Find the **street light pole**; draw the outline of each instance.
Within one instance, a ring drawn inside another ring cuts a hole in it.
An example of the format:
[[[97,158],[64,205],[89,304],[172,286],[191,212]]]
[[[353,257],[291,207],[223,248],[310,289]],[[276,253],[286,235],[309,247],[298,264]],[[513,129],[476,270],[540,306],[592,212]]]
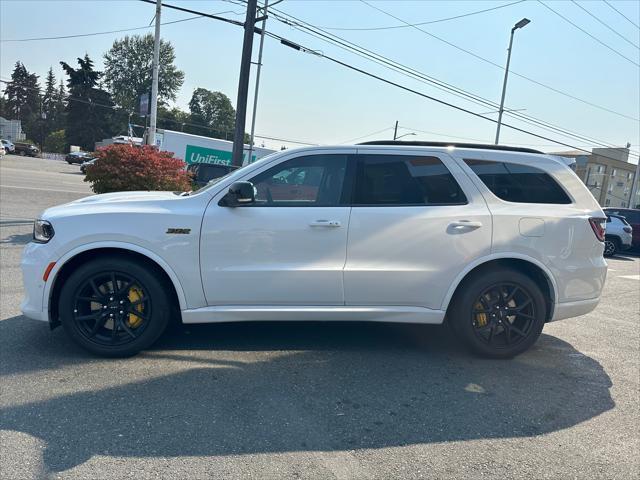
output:
[[[243,47],[241,61],[236,109],[236,118],[233,142],[232,161],[232,165],[240,167],[243,161],[244,137],[244,133],[246,118],[246,112],[249,82],[254,30],[256,16],[257,0],[248,0],[244,31]]]
[[[395,125],[394,132],[394,136],[393,140],[395,141],[397,138],[398,121],[399,120],[396,120]]]
[[[518,22],[517,22],[511,30],[507,59],[504,78],[501,99],[497,124],[497,127],[495,141],[496,146],[499,142],[500,129],[502,120],[502,116],[504,111],[504,104],[509,70],[514,34],[517,29],[522,28],[528,24],[531,20],[524,18]]]
[[[162,0],[157,0],[156,4],[155,23],[155,29],[154,46],[152,68],[152,80],[150,121],[150,125],[147,140],[147,144],[151,145],[155,145],[157,118],[158,90],[159,64],[160,35],[160,31]]]

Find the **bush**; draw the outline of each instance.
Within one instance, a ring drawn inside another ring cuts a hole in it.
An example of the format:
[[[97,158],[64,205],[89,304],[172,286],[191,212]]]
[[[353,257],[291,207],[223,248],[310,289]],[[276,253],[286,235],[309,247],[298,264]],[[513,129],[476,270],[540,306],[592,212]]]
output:
[[[152,146],[142,146],[120,145],[116,144],[99,149],[97,153],[98,160],[92,165],[87,167],[85,181],[90,182],[92,190],[96,193],[105,193],[117,191],[160,190],[169,191],[185,191],[191,189],[190,181],[192,176],[184,169],[185,163],[181,160],[173,157],[173,153],[160,151]]]
[[[66,145],[65,136],[65,131],[62,129],[50,133],[46,138],[44,144],[44,151],[51,153],[64,153]]]

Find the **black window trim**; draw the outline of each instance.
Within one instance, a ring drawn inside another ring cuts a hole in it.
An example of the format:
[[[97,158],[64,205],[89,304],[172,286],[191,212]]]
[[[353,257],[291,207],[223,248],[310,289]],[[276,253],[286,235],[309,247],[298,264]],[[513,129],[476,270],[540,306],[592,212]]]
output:
[[[466,168],[470,170],[471,174],[475,176],[479,180],[481,185],[488,191],[488,193],[501,202],[512,205],[575,205],[576,201],[573,196],[557,178],[547,171],[537,167],[507,160],[487,160],[483,158],[472,158],[465,156],[462,160]],[[484,182],[475,172],[467,162],[468,160],[475,161],[481,161],[489,163],[498,163],[528,166],[536,169],[552,178],[555,182],[565,194],[570,201],[569,203],[550,203],[528,202],[515,202],[503,199],[497,196]]]
[[[350,159],[350,167],[347,168],[347,174],[351,174],[349,190],[350,188],[349,205],[355,208],[373,208],[377,207],[390,208],[419,207],[425,208],[447,206],[460,206],[469,204],[469,196],[453,173],[451,171],[441,156],[438,152],[425,152],[418,155],[414,152],[398,152],[386,150],[380,151],[366,151],[366,150],[352,155],[353,159]],[[465,202],[430,203],[428,204],[421,203],[403,204],[360,204],[354,202],[357,161],[359,156],[368,156],[370,155],[403,156],[407,157],[412,156],[429,156],[438,158],[447,171],[448,171],[462,192],[465,198]]]

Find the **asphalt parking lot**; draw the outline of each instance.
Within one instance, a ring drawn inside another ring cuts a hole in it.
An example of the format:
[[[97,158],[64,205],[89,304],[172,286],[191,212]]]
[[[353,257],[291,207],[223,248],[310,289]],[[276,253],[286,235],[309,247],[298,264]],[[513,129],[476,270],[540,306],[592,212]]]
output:
[[[106,360],[88,355],[70,342],[61,330],[20,316],[22,290],[19,263],[22,248],[30,239],[33,218],[45,208],[90,194],[78,166],[59,161],[6,156],[0,159],[0,479],[57,478],[111,479],[128,478],[272,478],[337,479],[488,478],[640,478],[640,258],[625,255],[612,259],[602,303],[592,314],[547,325],[539,342],[528,352],[510,361],[479,360],[460,348],[444,328],[389,324],[279,323],[190,326],[168,332],[153,349],[127,360]]]

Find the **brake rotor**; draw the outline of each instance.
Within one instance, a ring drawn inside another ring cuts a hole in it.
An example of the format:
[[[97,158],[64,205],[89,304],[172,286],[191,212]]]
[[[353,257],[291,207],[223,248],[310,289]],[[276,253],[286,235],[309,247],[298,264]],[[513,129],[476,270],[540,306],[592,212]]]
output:
[[[129,290],[128,294],[128,298],[131,303],[138,301],[143,298],[143,292],[137,286],[132,286]],[[127,321],[128,326],[132,328],[136,328],[144,321],[141,317],[133,313],[129,313]],[[142,303],[139,303],[132,308],[138,312],[143,313],[144,308]]]

